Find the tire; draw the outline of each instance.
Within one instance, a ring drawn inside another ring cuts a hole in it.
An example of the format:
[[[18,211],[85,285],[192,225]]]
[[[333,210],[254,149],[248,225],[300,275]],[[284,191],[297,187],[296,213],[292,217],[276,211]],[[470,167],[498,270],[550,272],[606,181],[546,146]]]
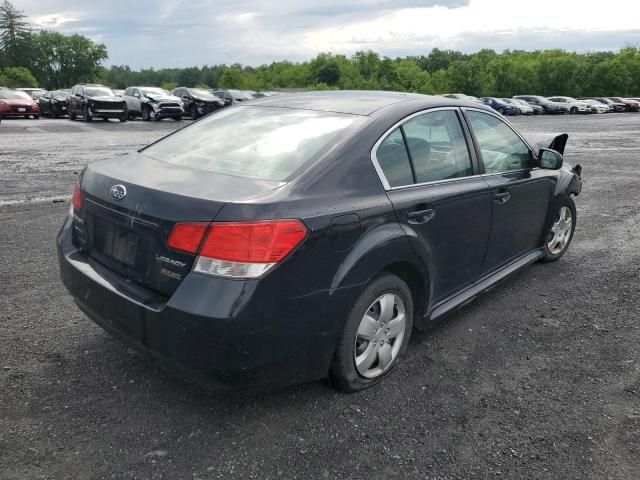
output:
[[[178,115],[173,117],[173,119],[176,121],[181,121],[183,120],[183,116],[182,115]]]
[[[573,115],[577,114],[579,111],[580,110],[576,107],[571,107],[569,113]]]
[[[331,384],[336,388],[344,392],[356,392],[370,387],[378,383],[395,369],[407,347],[413,326],[413,301],[410,289],[404,281],[395,275],[386,273],[375,278],[367,287],[351,309],[333,358],[328,377]],[[402,309],[404,312],[404,328],[396,337],[386,336],[390,329],[387,325],[396,325],[396,333],[402,328],[400,322]],[[356,367],[356,356],[366,360]],[[370,333],[373,339],[366,340],[360,336],[366,333],[367,337]],[[383,302],[386,306],[385,310],[392,313],[387,315],[383,314]],[[382,348],[387,361],[381,360]]]
[[[128,118],[128,114],[129,113],[125,112],[119,117],[119,120],[122,124],[123,123],[127,122]]]
[[[55,119],[59,118],[61,116],[60,112],[60,108],[59,105],[54,105],[51,109],[50,113],[52,118]]]
[[[38,120],[39,120],[40,116],[41,115],[33,115],[33,119]]]
[[[142,105],[142,120],[145,121],[149,121],[151,120],[151,116],[150,107],[147,105]]]
[[[499,108],[497,109],[498,113],[501,113],[499,114],[504,115],[504,111],[505,112],[503,108]]]
[[[561,205],[554,218],[554,223],[545,238],[543,262],[554,262],[561,258],[566,252],[572,240],[576,226],[577,218],[575,203],[571,197],[567,197]],[[570,214],[570,225],[568,223],[566,214]]]
[[[82,116],[84,121],[86,122],[90,122],[93,120],[91,116],[89,114],[89,110],[88,106],[84,106],[82,110]]]
[[[197,109],[195,105],[191,105],[189,112],[190,112],[190,116],[192,120],[195,120],[199,118],[199,115]]]

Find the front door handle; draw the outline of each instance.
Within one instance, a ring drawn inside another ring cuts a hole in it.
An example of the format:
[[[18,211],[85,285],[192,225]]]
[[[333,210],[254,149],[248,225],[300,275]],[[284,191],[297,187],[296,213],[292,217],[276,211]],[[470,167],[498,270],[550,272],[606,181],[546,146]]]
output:
[[[425,210],[413,211],[408,213],[407,216],[408,222],[412,224],[422,224],[427,222],[432,219],[435,215],[435,209],[427,209]]]
[[[509,191],[507,190],[502,189],[497,193],[493,197],[496,202],[500,204],[504,204],[510,200],[511,196]]]

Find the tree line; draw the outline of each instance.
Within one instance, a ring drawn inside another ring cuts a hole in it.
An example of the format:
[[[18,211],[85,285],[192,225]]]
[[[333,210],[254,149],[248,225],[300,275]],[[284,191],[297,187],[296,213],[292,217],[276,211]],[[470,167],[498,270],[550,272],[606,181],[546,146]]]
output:
[[[405,91],[432,94],[450,92],[481,96],[507,97],[524,93],[545,95],[598,96],[611,95],[640,96],[640,48],[628,47],[615,52],[607,51],[580,53],[557,49],[538,51],[507,50],[499,53],[487,48],[470,54],[452,50],[433,49],[428,54],[398,58],[384,57],[373,51],[360,51],[350,56],[322,53],[306,62],[282,61],[256,67],[237,64],[196,67],[134,70],[125,65],[102,66],[108,56],[106,47],[80,35],[69,35],[43,30],[34,33],[25,16],[8,1],[4,0],[0,7],[0,86],[41,86],[48,89],[67,87],[79,82],[102,82],[116,89],[134,85],[159,86],[170,89],[176,86],[237,88],[250,90],[301,89],[361,89]]]

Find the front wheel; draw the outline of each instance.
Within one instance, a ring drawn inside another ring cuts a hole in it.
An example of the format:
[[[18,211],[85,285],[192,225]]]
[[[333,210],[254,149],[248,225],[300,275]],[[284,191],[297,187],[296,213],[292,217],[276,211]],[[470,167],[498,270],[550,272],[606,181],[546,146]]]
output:
[[[191,105],[190,110],[190,116],[192,120],[195,120],[199,118],[199,113],[196,106],[195,105]]]
[[[178,115],[173,117],[173,119],[176,121],[182,121],[183,117],[182,115]]]
[[[90,122],[92,121],[92,117],[90,114],[88,106],[84,106],[83,109],[82,115],[85,122]]]
[[[151,110],[149,106],[147,105],[143,105],[142,108],[142,120],[145,121],[150,121],[151,119]]]
[[[572,240],[575,230],[577,217],[575,203],[571,197],[567,197],[560,207],[554,219],[554,222],[546,238],[544,249],[545,256],[541,259],[545,262],[556,261],[564,255],[568,248]]]
[[[128,118],[128,112],[124,112],[124,113],[120,115],[119,120],[122,123],[127,122]]]
[[[411,334],[413,323],[413,302],[410,289],[404,281],[395,275],[387,273],[378,277],[365,289],[351,310],[332,362],[329,373],[329,380],[334,387],[345,392],[353,392],[365,389],[378,383],[395,368],[406,348]]]

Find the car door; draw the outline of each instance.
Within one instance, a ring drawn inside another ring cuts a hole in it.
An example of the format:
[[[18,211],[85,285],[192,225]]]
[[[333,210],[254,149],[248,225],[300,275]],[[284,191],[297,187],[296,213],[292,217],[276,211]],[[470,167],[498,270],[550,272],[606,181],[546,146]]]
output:
[[[487,184],[477,172],[478,165],[475,160],[475,153],[468,145],[464,126],[461,122],[461,114],[456,107],[430,110],[412,115],[379,141],[375,149],[374,160],[400,223],[407,232],[415,252],[427,264],[432,282],[432,302],[438,302],[469,284],[480,275],[490,231],[491,218],[491,200]]]
[[[534,154],[528,144],[500,117],[490,112],[465,108],[464,112],[472,132],[477,150],[477,154],[484,172],[482,176],[490,188],[492,200],[492,211],[491,234],[483,269],[486,272],[492,271],[522,255],[542,246],[543,234],[549,203],[553,190],[555,174],[551,171],[534,168]]]
[[[139,88],[134,88],[133,90],[132,88],[131,104],[131,108],[130,108],[134,113],[141,114],[142,112],[142,103],[141,101],[142,97],[142,93]]]

